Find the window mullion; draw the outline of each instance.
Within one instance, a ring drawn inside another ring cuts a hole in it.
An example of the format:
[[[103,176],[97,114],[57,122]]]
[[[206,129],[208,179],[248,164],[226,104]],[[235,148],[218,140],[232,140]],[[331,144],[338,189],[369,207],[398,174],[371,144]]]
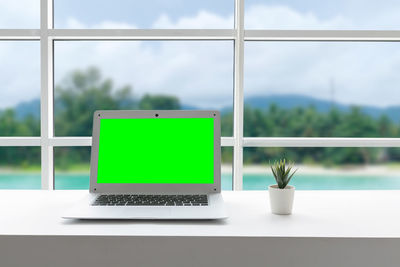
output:
[[[244,95],[243,91],[244,47],[244,0],[235,0],[235,27],[236,31],[234,53],[234,116],[233,120],[234,124],[233,131],[234,140],[233,171],[233,190],[243,190],[243,177],[242,173],[243,165],[243,115]]]
[[[52,27],[52,16],[53,10],[52,6],[53,4],[52,0],[41,0],[40,29],[40,41],[41,65],[40,63],[41,73],[41,185],[41,189],[50,190],[54,189],[54,167],[53,148],[50,144],[49,139],[53,137],[53,42],[48,35],[48,29]]]

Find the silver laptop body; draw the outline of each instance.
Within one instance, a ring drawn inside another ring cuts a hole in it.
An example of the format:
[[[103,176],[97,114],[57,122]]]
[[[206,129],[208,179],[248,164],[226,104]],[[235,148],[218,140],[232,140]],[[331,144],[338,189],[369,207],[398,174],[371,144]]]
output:
[[[226,211],[221,193],[221,164],[220,131],[220,115],[218,111],[156,110],[149,111],[141,110],[120,110],[118,111],[96,111],[94,114],[91,159],[90,184],[89,194],[64,213],[63,218],[70,219],[190,219],[220,219],[228,217]],[[98,183],[98,164],[99,158],[100,124],[102,119],[142,119],[144,118],[152,118],[156,119],[169,118],[213,118],[214,125],[213,129],[214,133],[214,154],[213,162],[214,170],[214,176],[213,183],[198,184],[182,183],[153,183],[149,184],[143,183]],[[171,205],[147,205],[143,206],[129,205],[110,206],[96,205],[101,194],[102,198],[115,197],[127,197],[131,195],[142,197],[155,196],[164,196],[167,198],[181,197],[183,195],[187,196],[206,195],[207,201],[207,205],[203,205],[193,206],[196,204],[179,206]]]

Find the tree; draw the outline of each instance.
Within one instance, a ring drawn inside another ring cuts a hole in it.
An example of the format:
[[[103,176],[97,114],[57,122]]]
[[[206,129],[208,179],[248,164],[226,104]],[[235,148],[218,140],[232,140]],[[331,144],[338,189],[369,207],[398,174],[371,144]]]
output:
[[[126,86],[119,88],[114,88],[112,80],[108,79],[102,79],[100,71],[95,68],[90,68],[85,71],[76,71],[67,77],[61,85],[56,86],[55,95],[55,133],[59,136],[90,136],[92,133],[92,126],[93,114],[95,110],[120,109],[133,109],[138,106],[132,95],[132,90],[130,86]]]
[[[40,134],[39,124],[37,120],[32,115],[27,116],[22,120],[18,120],[14,110],[9,108],[4,111],[0,113],[0,134],[3,136],[39,136]]]
[[[155,95],[145,94],[140,101],[139,106],[140,109],[147,110],[177,110],[181,109],[181,107],[180,102],[178,98],[174,96],[163,95],[159,94],[160,95]]]

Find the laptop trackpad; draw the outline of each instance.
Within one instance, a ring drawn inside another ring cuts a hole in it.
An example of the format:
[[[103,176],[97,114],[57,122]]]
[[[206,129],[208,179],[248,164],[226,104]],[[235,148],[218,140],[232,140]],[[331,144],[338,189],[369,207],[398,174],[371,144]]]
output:
[[[114,207],[116,206],[108,207],[95,207],[92,206],[84,208],[75,208],[68,211],[64,217],[65,218],[70,218],[93,219],[155,219],[170,218],[172,213],[171,208],[167,207]]]
[[[127,218],[151,219],[163,218],[167,218],[171,217],[172,209],[168,207],[132,207],[130,208],[126,208],[122,211],[121,212],[120,216],[127,216]]]

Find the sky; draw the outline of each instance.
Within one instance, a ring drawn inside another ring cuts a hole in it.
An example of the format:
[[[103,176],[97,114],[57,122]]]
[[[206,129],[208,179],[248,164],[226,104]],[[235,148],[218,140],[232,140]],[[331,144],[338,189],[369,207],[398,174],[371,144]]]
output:
[[[400,74],[400,43],[306,42],[246,42],[245,47],[245,66],[244,87],[245,97],[278,94],[301,94],[347,104],[370,105],[383,107],[400,104]],[[131,85],[136,96],[146,93],[160,93],[176,95],[186,104],[206,108],[219,108],[232,105],[233,97],[233,41],[227,41],[128,41],[116,41],[74,42],[60,41],[55,43],[55,83],[60,84],[71,71],[95,66],[100,69],[104,77],[113,79],[117,86]],[[135,1],[123,0],[116,1],[100,0],[55,0],[55,28],[233,28],[233,1],[223,0],[218,1],[208,0],[198,1],[176,0]],[[245,4],[245,28],[250,29],[374,29],[383,30],[400,28],[400,1],[355,0],[321,1],[289,0],[269,1],[247,0]],[[40,97],[40,43],[33,41],[0,41],[0,109]],[[0,28],[37,28],[39,24],[39,0],[24,0],[14,1],[0,0]]]

